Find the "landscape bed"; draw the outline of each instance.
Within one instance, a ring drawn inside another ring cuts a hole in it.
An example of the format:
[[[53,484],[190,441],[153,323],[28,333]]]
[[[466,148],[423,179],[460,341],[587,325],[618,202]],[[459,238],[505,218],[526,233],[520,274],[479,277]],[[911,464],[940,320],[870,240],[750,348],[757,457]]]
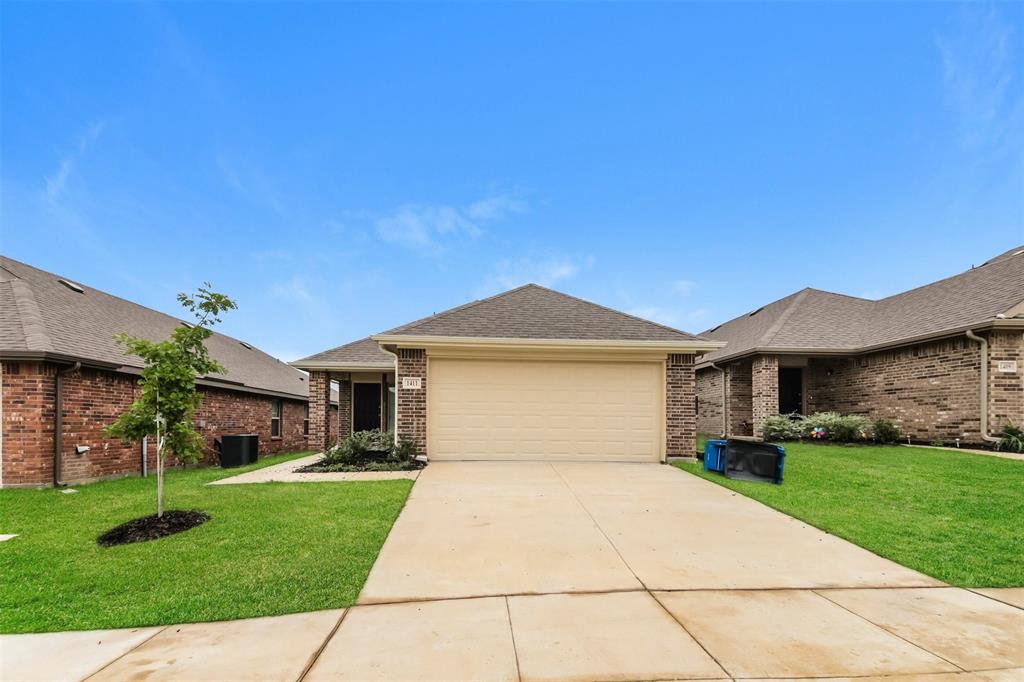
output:
[[[704,472],[700,462],[675,462],[677,467],[736,491],[901,564],[954,585],[969,587],[1024,587],[1024,563],[1020,560],[1024,531],[1024,462],[971,453],[898,446],[852,446],[786,442],[785,480],[781,486],[728,479],[718,474]]]
[[[205,468],[168,471],[166,483],[169,508],[194,509],[210,515],[210,520],[191,529],[156,540],[111,547],[97,545],[97,536],[117,525],[154,512],[155,490],[153,479],[130,478],[78,486],[75,494],[63,494],[58,490],[0,490],[0,514],[4,532],[19,536],[0,545],[0,633],[116,628],[244,618],[349,606],[354,602],[379,551],[413,484],[408,480],[318,483],[268,483],[259,485],[207,486],[213,480],[301,457],[309,452],[269,457],[254,465],[228,470]]]

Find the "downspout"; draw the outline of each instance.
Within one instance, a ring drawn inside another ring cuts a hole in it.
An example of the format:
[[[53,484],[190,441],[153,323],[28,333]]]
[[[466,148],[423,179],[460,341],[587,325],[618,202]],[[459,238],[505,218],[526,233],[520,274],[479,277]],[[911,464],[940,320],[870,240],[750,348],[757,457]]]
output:
[[[722,376],[723,423],[722,436],[727,438],[728,434],[728,407],[726,373],[725,369],[716,365],[713,361],[708,365],[712,368],[721,372]]]
[[[395,379],[395,414],[396,416],[394,425],[388,425],[392,427],[394,443],[397,447],[399,441],[399,437],[397,424],[398,418],[398,412],[397,407],[399,387],[398,386],[398,358],[397,354],[378,343],[380,350],[394,357]]]
[[[80,361],[69,367],[58,370],[55,376],[55,424],[53,470],[53,485],[58,486],[64,484],[61,477],[62,463],[62,431],[63,421],[62,417],[63,409],[62,380],[62,375],[77,371],[82,367]]]
[[[979,343],[981,360],[980,371],[980,391],[981,401],[980,408],[981,430],[981,435],[984,440],[988,442],[998,442],[1000,439],[989,434],[988,429],[989,426],[988,417],[988,344],[986,338],[976,335],[970,328],[965,331],[967,338]]]

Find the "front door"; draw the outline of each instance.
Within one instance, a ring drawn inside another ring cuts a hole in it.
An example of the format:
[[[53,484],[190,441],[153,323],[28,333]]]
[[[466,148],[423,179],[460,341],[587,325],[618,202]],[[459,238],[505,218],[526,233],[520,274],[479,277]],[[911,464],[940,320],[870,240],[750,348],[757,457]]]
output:
[[[803,401],[802,388],[803,381],[802,368],[784,368],[779,368],[779,414],[803,413]]]
[[[353,432],[377,429],[381,428],[381,385],[374,383],[354,383],[353,388]]]

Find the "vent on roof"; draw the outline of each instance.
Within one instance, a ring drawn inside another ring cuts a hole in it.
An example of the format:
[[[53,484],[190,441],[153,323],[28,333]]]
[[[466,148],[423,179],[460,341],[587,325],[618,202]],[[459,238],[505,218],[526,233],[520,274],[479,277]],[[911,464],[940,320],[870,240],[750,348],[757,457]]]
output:
[[[718,325],[713,328],[709,330],[705,333],[712,333],[718,330],[722,325]]]
[[[763,310],[763,306],[759,308],[750,313],[749,314],[750,317],[754,316]]]
[[[69,289],[78,293],[84,293],[84,289],[78,284],[68,280],[64,279],[58,279],[58,282]]]
[[[191,323],[186,321],[180,321],[181,325],[187,328],[192,328],[195,326]]]
[[[239,341],[240,344],[247,349],[252,350],[253,350],[253,346],[243,341]]]

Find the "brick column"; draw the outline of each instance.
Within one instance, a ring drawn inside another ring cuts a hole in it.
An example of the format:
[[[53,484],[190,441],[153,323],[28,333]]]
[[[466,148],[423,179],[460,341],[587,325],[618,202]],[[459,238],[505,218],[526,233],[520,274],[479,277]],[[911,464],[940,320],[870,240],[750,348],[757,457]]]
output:
[[[318,452],[324,451],[331,444],[330,437],[330,373],[322,371],[311,371],[309,377],[309,435],[308,444],[310,448]]]
[[[339,380],[339,391],[338,406],[336,440],[340,440],[351,435],[352,431],[352,382],[349,380]]]
[[[763,422],[768,417],[778,414],[779,404],[778,381],[778,356],[760,355],[753,358],[751,372],[751,379],[753,436],[759,439],[763,438]]]
[[[673,457],[678,456],[693,457],[696,453],[696,418],[694,356],[690,354],[669,354],[666,364],[666,455]]]
[[[729,364],[725,367],[726,395],[726,410],[727,422],[725,436],[751,436],[750,424],[752,420],[751,400],[752,392],[751,380],[752,380],[750,362],[741,362]]]
[[[428,455],[427,450],[427,374],[426,353],[424,349],[397,349],[396,398],[396,434],[416,442],[418,454]],[[403,388],[403,381],[406,377],[413,379],[420,378],[419,388]]]
[[[1024,424],[1024,335],[1018,331],[1013,332],[994,332],[989,335],[988,402],[988,433],[997,435],[1009,421],[1017,425]],[[1000,362],[1004,362],[1004,370],[1000,371]],[[1007,371],[1009,367],[1014,367],[1015,371]]]

